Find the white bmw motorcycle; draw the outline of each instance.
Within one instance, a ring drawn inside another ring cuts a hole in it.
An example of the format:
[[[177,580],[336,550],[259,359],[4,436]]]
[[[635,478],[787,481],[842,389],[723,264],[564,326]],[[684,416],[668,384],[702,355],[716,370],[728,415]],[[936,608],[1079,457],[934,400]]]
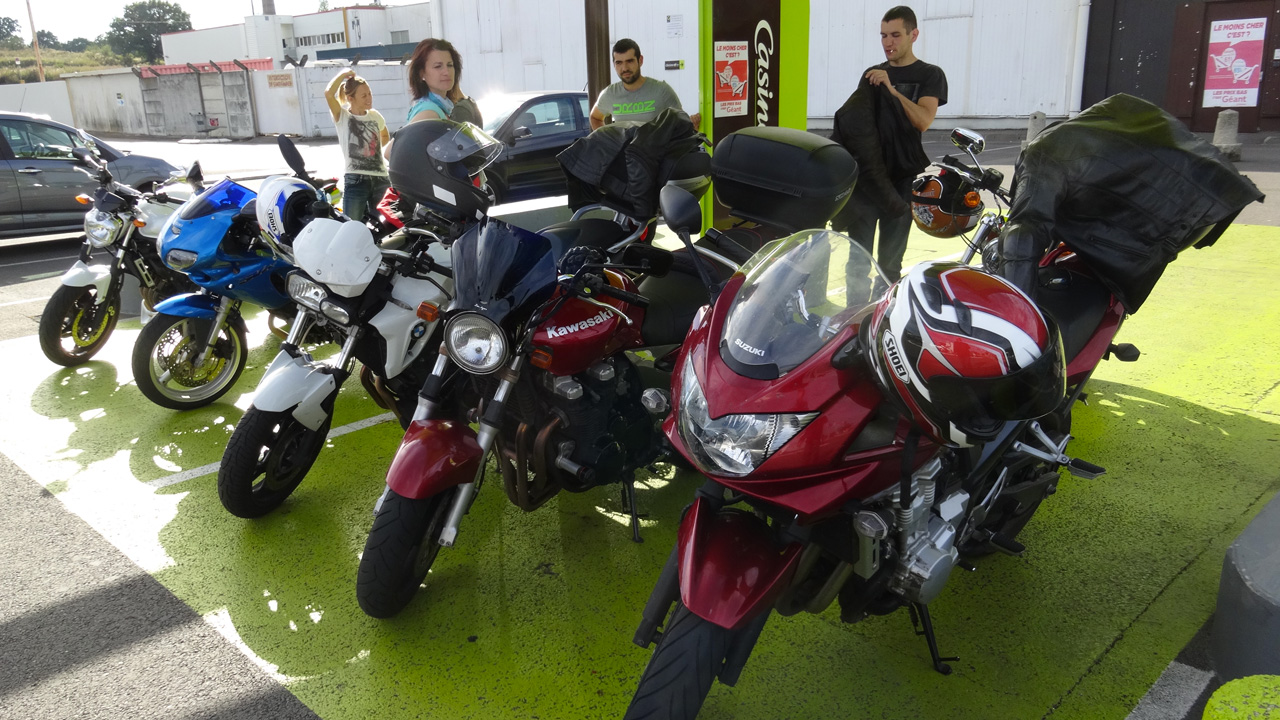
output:
[[[288,276],[288,292],[298,308],[289,334],[258,387],[252,406],[243,415],[227,444],[216,483],[222,504],[231,514],[246,518],[259,517],[277,508],[306,476],[328,436],[336,395],[352,372],[357,358],[363,365],[361,380],[377,404],[408,420],[440,340],[435,336],[436,318],[427,308],[446,307],[453,294],[449,251],[433,231],[424,227],[404,227],[386,238],[380,246],[364,223],[318,217],[308,222],[293,238],[291,253],[297,269]],[[292,204],[317,198],[315,189],[294,178],[274,178],[265,182],[256,207],[264,234],[274,234],[273,228],[289,228],[290,219],[282,216]],[[308,341],[332,341],[341,347],[335,358],[316,360],[302,347]]]

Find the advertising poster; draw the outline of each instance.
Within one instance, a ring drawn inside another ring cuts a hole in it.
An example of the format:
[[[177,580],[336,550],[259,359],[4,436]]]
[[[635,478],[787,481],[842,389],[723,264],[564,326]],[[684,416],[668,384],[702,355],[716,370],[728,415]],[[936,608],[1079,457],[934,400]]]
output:
[[[715,75],[714,114],[715,118],[743,116],[748,114],[747,93],[751,86],[750,79],[749,45],[747,42],[727,42],[717,41],[714,46],[714,71]]]
[[[1262,60],[1267,18],[1214,21],[1210,23],[1209,44],[1202,107],[1256,107],[1262,71]]]

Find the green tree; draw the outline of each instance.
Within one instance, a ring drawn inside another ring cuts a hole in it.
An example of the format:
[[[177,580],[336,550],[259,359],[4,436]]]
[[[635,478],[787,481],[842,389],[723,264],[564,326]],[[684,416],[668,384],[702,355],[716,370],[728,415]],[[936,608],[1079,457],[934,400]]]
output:
[[[40,30],[37,34],[37,38],[42,49],[55,50],[64,48],[52,32],[47,30]]]
[[[179,5],[161,0],[143,0],[126,6],[123,17],[116,18],[111,23],[111,29],[105,36],[113,52],[119,55],[129,55],[143,57],[149,62],[154,63],[162,59],[161,34],[192,29],[189,15]]]
[[[84,52],[91,42],[88,39],[81,37],[79,37],[62,44],[62,49],[72,52]]]
[[[0,39],[6,38],[17,35],[20,28],[18,21],[9,17],[0,17]]]

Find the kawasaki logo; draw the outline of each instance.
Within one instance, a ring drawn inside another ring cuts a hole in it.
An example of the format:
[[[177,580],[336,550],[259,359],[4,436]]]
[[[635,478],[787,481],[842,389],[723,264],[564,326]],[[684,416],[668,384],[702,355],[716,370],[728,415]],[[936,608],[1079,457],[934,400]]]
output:
[[[886,334],[883,339],[882,343],[886,357],[896,376],[905,383],[910,383],[909,374],[892,335]]]
[[[615,103],[612,107],[612,114],[616,116],[621,115],[641,113],[654,111],[655,100],[642,101],[631,103]]]
[[[752,354],[763,357],[765,353],[764,350],[755,348],[748,345],[739,339],[735,339],[734,342],[735,345]]]
[[[775,94],[768,90],[769,82],[769,72],[771,59],[775,51],[775,44],[773,31],[767,20],[761,20],[756,27],[757,79],[757,104],[758,108],[756,124],[760,126],[767,125],[770,117],[768,100],[774,99]]]
[[[611,318],[612,313],[608,311],[602,311],[596,315],[579,322],[554,328],[548,328],[546,332],[548,337],[559,337],[586,329],[603,323]]]

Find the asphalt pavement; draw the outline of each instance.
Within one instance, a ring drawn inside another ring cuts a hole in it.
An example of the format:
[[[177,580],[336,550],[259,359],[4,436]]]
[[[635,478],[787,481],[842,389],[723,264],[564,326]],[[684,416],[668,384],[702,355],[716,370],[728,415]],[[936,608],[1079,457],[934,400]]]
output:
[[[146,488],[217,460],[225,434],[251,395],[204,413],[170,414],[148,405],[132,385],[125,360],[137,321],[122,323],[119,347],[81,369],[59,370],[41,356],[33,338],[40,310],[79,248],[75,238],[0,242],[0,358],[6,379],[0,395],[0,563],[0,718],[100,718],[617,717],[647,655],[627,645],[643,591],[673,535],[669,516],[687,499],[689,489],[651,478],[644,489],[653,509],[645,546],[630,546],[616,522],[614,497],[568,497],[526,517],[494,503],[478,506],[471,523],[482,547],[456,552],[474,562],[442,569],[455,584],[432,609],[383,626],[352,616],[347,576],[382,470],[350,486],[394,449],[395,432],[385,424],[334,440],[321,463],[350,457],[265,524],[229,521],[210,492],[211,476],[173,480],[172,491]],[[1249,295],[1271,308],[1276,261],[1261,245],[1280,238],[1280,145],[1247,136],[1241,167],[1273,200],[1242,213],[1240,240],[1175,263],[1162,293],[1125,330],[1146,352],[1140,364],[1104,366],[1091,408],[1081,408],[1080,444],[1112,471],[1111,481],[1065,484],[1028,530],[1043,541],[1026,560],[999,559],[949,591],[937,614],[944,652],[959,646],[965,659],[952,679],[929,673],[903,616],[849,629],[827,618],[796,618],[772,624],[739,689],[717,688],[708,706],[709,717],[866,714],[887,717],[1124,717],[1201,628],[1211,608],[1216,553],[1275,489],[1277,339],[1270,309],[1217,330],[1208,303]],[[112,138],[120,147],[185,165],[199,158],[207,176],[251,180],[287,171],[272,139],[204,145]],[[333,142],[302,140],[298,149],[316,174],[340,175],[340,156]],[[1011,174],[1022,133],[991,132],[984,161]],[[339,426],[378,414],[354,386],[344,390]],[[960,248],[913,235],[909,262],[944,256]],[[254,355],[240,390],[248,394],[274,348],[269,339]],[[933,157],[951,151],[944,133],[929,133],[925,150]]]

